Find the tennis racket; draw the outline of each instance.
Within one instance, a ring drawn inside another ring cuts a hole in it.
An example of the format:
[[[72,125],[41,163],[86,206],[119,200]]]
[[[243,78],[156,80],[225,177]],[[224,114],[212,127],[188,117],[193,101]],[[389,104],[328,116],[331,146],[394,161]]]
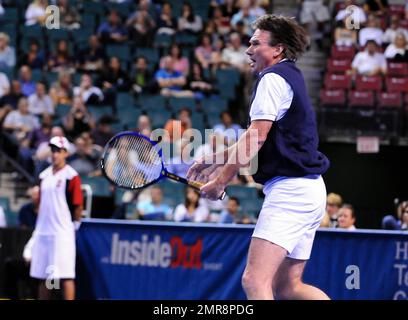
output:
[[[162,160],[162,150],[157,147],[158,143],[139,133],[135,132],[122,132],[112,137],[105,147],[101,161],[101,168],[104,175],[107,179],[115,185],[121,188],[132,189],[139,189],[147,187],[155,183],[164,178],[168,178],[185,184],[195,189],[200,190],[204,183],[188,180],[167,171]],[[219,199],[223,200],[226,194],[223,192]]]

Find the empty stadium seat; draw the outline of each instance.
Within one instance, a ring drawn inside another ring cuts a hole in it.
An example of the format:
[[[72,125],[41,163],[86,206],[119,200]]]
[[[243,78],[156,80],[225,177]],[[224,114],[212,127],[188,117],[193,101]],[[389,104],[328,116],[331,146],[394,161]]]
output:
[[[349,92],[348,99],[348,103],[350,107],[368,107],[373,108],[375,104],[373,91],[358,91],[354,90]]]
[[[389,77],[387,78],[386,79],[386,87],[388,92],[401,92],[408,93],[408,77],[402,78],[393,77]]]
[[[143,56],[147,58],[149,62],[158,63],[160,58],[160,54],[158,49],[157,48],[141,47],[137,47],[135,53],[133,56],[136,57]]]
[[[333,45],[331,49],[331,57],[334,59],[342,59],[351,60],[354,58],[355,54],[355,50],[353,47],[349,46],[339,46]]]
[[[131,56],[130,47],[127,45],[108,45],[106,49],[107,56],[110,58],[111,57],[117,57],[122,62],[127,62],[131,61]]]
[[[196,100],[192,97],[170,97],[169,100],[169,104],[171,108],[174,112],[178,112],[180,109],[188,107],[191,111],[195,111],[196,107]]]
[[[171,118],[171,114],[170,112],[166,110],[162,110],[159,112],[152,110],[147,110],[147,113],[151,120],[151,122],[153,129],[159,128],[163,128],[167,121]]]
[[[5,211],[9,211],[10,209],[10,202],[9,198],[5,197],[0,197],[0,207]]]
[[[329,106],[345,107],[346,105],[346,97],[345,90],[341,89],[333,89],[335,90],[329,89],[322,89],[320,92],[320,104],[323,106]]]
[[[231,197],[232,196],[239,198],[241,200],[249,201],[258,199],[258,192],[257,188],[240,185],[229,185],[226,190],[227,194]]]
[[[81,179],[81,184],[85,185],[86,184],[90,186],[92,190],[93,196],[105,197],[109,197],[113,195],[112,194],[109,181],[104,177],[86,177],[82,176]]]
[[[330,73],[344,73],[349,70],[351,69],[351,60],[339,59],[329,59],[327,62],[327,71]]]
[[[356,90],[359,91],[381,91],[383,85],[381,76],[357,76],[356,81]]]
[[[386,92],[381,92],[377,94],[378,107],[381,108],[401,108],[402,106],[402,98],[401,93],[394,92],[390,93]]]
[[[124,108],[130,107],[134,107],[135,105],[135,103],[133,95],[129,93],[125,92],[119,92],[118,94],[117,92],[116,102],[117,108],[119,109],[122,107],[126,107]]]
[[[387,67],[387,75],[393,77],[403,77],[408,76],[408,63],[396,62],[388,62]]]
[[[142,110],[147,111],[160,111],[165,110],[166,106],[166,100],[163,96],[159,95],[141,95],[138,99],[138,104]]]
[[[218,98],[204,98],[201,102],[201,106],[204,113],[209,114],[214,113],[219,114],[224,111],[228,110],[228,102],[226,99]]]
[[[327,89],[350,89],[352,84],[350,75],[329,74],[328,73],[325,77],[325,81],[324,82]]]

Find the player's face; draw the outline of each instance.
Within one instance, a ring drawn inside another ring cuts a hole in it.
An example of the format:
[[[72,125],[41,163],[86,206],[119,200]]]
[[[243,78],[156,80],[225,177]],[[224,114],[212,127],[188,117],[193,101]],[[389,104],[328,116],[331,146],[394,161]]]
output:
[[[67,156],[67,151],[64,149],[57,148],[55,147],[51,147],[52,155],[52,163],[55,168],[59,168],[65,165],[65,161]]]
[[[253,71],[258,73],[267,67],[272,65],[280,61],[280,54],[282,51],[282,46],[270,46],[270,33],[264,30],[256,29],[253,35],[250,40],[250,45],[246,52],[249,57],[251,61],[250,65]]]

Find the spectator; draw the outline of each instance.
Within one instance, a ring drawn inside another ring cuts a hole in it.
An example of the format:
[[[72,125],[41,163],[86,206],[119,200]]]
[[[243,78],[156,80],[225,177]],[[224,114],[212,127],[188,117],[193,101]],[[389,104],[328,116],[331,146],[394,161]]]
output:
[[[133,83],[132,87],[134,92],[138,94],[148,92],[153,89],[151,88],[152,84],[153,76],[151,72],[148,67],[148,62],[146,57],[140,56],[136,58],[134,63],[131,78],[131,80]]]
[[[79,96],[85,104],[101,104],[104,100],[104,96],[100,88],[93,86],[93,82],[91,76],[88,74],[83,74],[81,77],[80,86],[74,87],[73,92],[75,97]]]
[[[368,18],[367,26],[359,31],[359,45],[362,47],[366,46],[368,40],[372,40],[374,41],[380,46],[382,45],[382,41],[384,32],[383,31],[380,27],[379,21],[378,18],[371,14]]]
[[[164,129],[168,135],[169,141],[172,142],[176,141],[179,139],[183,138],[183,136],[186,130],[192,128],[191,114],[191,110],[188,108],[183,108],[179,110],[178,119],[169,119],[165,125]]]
[[[344,21],[350,17],[351,15],[351,21],[354,25],[358,26],[357,25],[361,26],[365,24],[367,20],[367,18],[365,12],[362,7],[361,7],[355,3],[355,0],[346,0],[344,1],[345,5],[345,8],[338,11],[335,17],[336,21]]]
[[[216,89],[212,86],[212,81],[204,76],[202,67],[198,62],[194,62],[192,66],[192,70],[191,74],[188,78],[188,88],[193,92],[195,99],[203,99],[204,97],[216,92]]]
[[[46,58],[44,53],[40,48],[39,42],[35,39],[31,39],[30,42],[28,52],[23,54],[20,61],[21,64],[29,66],[32,69],[40,69],[42,70],[46,63]]]
[[[211,35],[207,34],[203,34],[201,37],[200,44],[194,51],[195,57],[200,64],[203,69],[207,69],[211,67],[214,69],[217,68],[221,60],[221,56],[219,52],[215,51],[212,45],[211,40],[212,42]]]
[[[173,17],[172,12],[172,7],[170,3],[168,2],[163,2],[161,7],[161,11],[157,21],[158,30],[157,31],[158,34],[163,34],[174,35],[176,31],[177,27],[177,22],[175,18]]]
[[[220,6],[215,6],[217,7],[214,7],[212,12],[210,15],[211,18],[207,23],[213,22],[215,26],[216,32],[217,33],[224,36],[230,33],[231,29],[230,16],[228,16],[224,15],[222,10]]]
[[[100,84],[104,91],[105,101],[108,104],[114,103],[111,98],[110,101],[108,98],[108,96],[111,91],[114,95],[118,91],[124,92],[130,90],[130,80],[127,75],[121,67],[120,59],[116,57],[111,57],[109,61],[109,66],[102,73],[100,80]],[[109,101],[105,100],[108,99]]]
[[[377,43],[373,40],[368,40],[367,42],[365,51],[357,53],[352,62],[352,74],[357,74],[370,76],[381,75],[386,75],[387,65],[386,59],[383,53],[378,52],[378,47]]]
[[[357,46],[357,39],[358,35],[356,30],[355,29],[351,29],[346,27],[344,21],[337,21],[336,26],[334,34],[334,38],[336,46],[350,46],[354,47]]]
[[[400,19],[399,15],[392,15],[391,18],[390,26],[388,27],[383,35],[383,39],[382,39],[385,44],[389,44],[394,43],[395,38],[397,35],[402,33],[405,37],[405,39],[408,39],[408,31],[400,26]]]
[[[154,33],[156,26],[156,24],[153,18],[149,12],[149,0],[140,0],[138,10],[133,13],[127,20],[126,24],[129,29],[129,37],[138,45],[142,45],[148,47],[152,45],[154,37]]]
[[[92,142],[85,140],[81,135],[75,138],[74,144],[76,150],[74,154],[70,155],[67,159],[67,163],[73,168],[77,171],[80,176],[95,176],[99,169],[99,165],[98,161],[101,156],[101,152],[100,148],[94,148]]]
[[[355,224],[356,218],[354,209],[352,205],[347,204],[343,204],[339,211],[338,222],[338,227],[343,229],[352,230],[356,230]]]
[[[128,38],[127,31],[125,27],[122,23],[121,18],[117,11],[113,10],[108,13],[108,21],[102,23],[99,27],[97,33],[100,40],[103,44],[114,43],[121,43],[125,42]]]
[[[338,225],[338,212],[343,203],[343,201],[340,195],[334,193],[330,193],[327,197],[326,213],[321,223],[320,227],[327,228],[336,228]]]
[[[106,144],[113,136],[114,135],[112,131],[111,124],[113,121],[111,117],[109,116],[102,116],[97,123],[97,124],[96,128],[92,130],[91,135],[94,142],[97,145],[104,147]]]
[[[181,93],[183,87],[186,83],[186,79],[183,74],[179,72],[174,70],[174,63],[173,58],[169,57],[165,57],[163,60],[163,68],[159,69],[155,74],[154,77],[157,82],[159,87],[161,90],[160,94],[167,96],[176,95],[178,91]]]
[[[251,9],[249,3],[243,3],[240,10],[232,16],[231,21],[231,25],[235,28],[238,23],[238,22],[242,22],[244,26],[244,32],[247,36],[251,36],[252,32],[252,26],[251,28],[252,23],[256,20],[255,16],[251,14],[250,9]]]
[[[101,71],[105,59],[105,55],[104,50],[100,44],[98,37],[95,35],[90,35],[88,42],[88,46],[80,51],[77,66],[78,69],[85,72],[94,72]]]
[[[44,25],[47,17],[46,8],[48,4],[46,0],[34,0],[27,8],[25,15],[26,22],[25,23],[26,26],[29,26],[37,24]]]
[[[39,186],[35,186],[26,191],[30,198],[30,202],[25,204],[21,207],[19,211],[18,216],[19,227],[25,229],[34,229],[38,213],[39,198],[40,190]]]
[[[228,201],[227,207],[220,213],[219,221],[217,222],[222,223],[236,223],[238,219],[237,218],[240,205],[239,199],[235,197],[230,197]]]
[[[32,73],[30,67],[23,65],[20,69],[20,75],[19,79],[21,86],[21,92],[27,97],[35,93],[36,89],[36,86],[34,81],[32,81]]]
[[[4,96],[9,94],[10,88],[10,83],[8,78],[7,75],[2,72],[0,72],[0,98],[2,98]]]
[[[247,47],[243,46],[240,37],[238,33],[232,33],[229,38],[229,42],[226,48],[223,49],[221,59],[224,66],[236,68],[242,72],[249,71],[249,63],[250,61],[248,57],[245,52],[246,52]]]
[[[385,58],[398,62],[408,62],[408,50],[407,39],[404,34],[405,33],[398,33],[395,37],[395,38],[394,42],[388,45],[384,53],[385,57]]]
[[[4,211],[4,210],[0,205],[0,228],[4,228],[7,227],[7,222],[6,217]]]
[[[221,122],[220,124],[216,124],[213,128],[215,134],[220,134],[226,137],[228,141],[228,143],[236,142],[239,138],[241,133],[240,130],[242,130],[241,126],[237,124],[233,123],[233,120],[231,114],[227,111],[223,111],[220,116]]]
[[[68,44],[66,40],[59,40],[56,45],[55,52],[53,52],[48,60],[48,70],[54,72],[59,72],[63,70],[72,71],[74,71],[73,67],[74,65],[73,57],[70,56]]]
[[[363,6],[364,9],[367,14],[374,14],[380,16],[386,15],[389,9],[388,1],[386,0],[366,0],[365,4]]]
[[[408,230],[408,201],[403,201],[405,202],[400,203],[397,209],[397,219],[392,215],[388,215],[383,218],[382,223],[382,227],[383,229],[392,230]]]
[[[0,68],[6,69],[10,69],[10,70],[15,66],[16,62],[16,57],[15,50],[13,47],[9,46],[9,37],[6,33],[0,32]]]
[[[18,110],[11,111],[6,117],[3,124],[3,129],[10,131],[13,137],[18,141],[22,141],[27,135],[30,131],[40,126],[39,123],[38,118],[33,115],[29,113],[28,107],[28,103],[27,99],[23,97],[18,102]]]
[[[63,104],[67,105],[72,103],[73,93],[73,89],[72,78],[70,73],[66,71],[61,71],[58,76],[58,79],[52,86],[49,93],[54,105]]]
[[[45,114],[49,114],[54,115],[54,104],[50,96],[47,94],[46,85],[44,82],[37,82],[36,87],[36,92],[29,96],[28,100],[29,108],[29,112],[34,115],[39,116]]]
[[[151,193],[151,201],[139,201],[137,205],[137,211],[139,219],[144,220],[171,220],[172,208],[167,204],[163,202],[163,192],[159,186],[153,186],[150,191]]]
[[[265,14],[266,12],[264,8],[263,9],[260,3],[263,1],[255,0],[244,0],[249,2],[250,10],[250,15],[255,17],[257,18]]]
[[[88,111],[86,107],[80,97],[74,97],[73,104],[69,112],[62,120],[63,125],[68,137],[74,140],[78,136],[84,132],[91,131],[95,126],[95,122],[92,116]]]
[[[180,32],[184,32],[188,33],[197,34],[202,30],[203,26],[201,17],[195,14],[192,5],[188,2],[184,2],[182,8],[181,16],[178,19],[178,31]]]
[[[73,30],[78,29],[81,27],[80,23],[81,21],[80,16],[78,12],[73,5],[70,5],[68,0],[58,0],[58,4],[60,15],[60,23],[61,27],[69,30]]]
[[[207,222],[209,215],[209,210],[204,204],[200,203],[200,192],[188,186],[185,193],[185,202],[179,205],[175,208],[173,216],[175,221],[178,222],[184,221],[191,222]]]
[[[188,76],[189,72],[189,60],[185,57],[182,56],[182,53],[180,48],[178,44],[174,43],[170,46],[169,52],[169,56],[173,59],[173,66],[174,70],[179,72],[183,74],[184,76]],[[164,58],[166,57],[163,57],[160,62],[160,68],[164,68]]]
[[[137,127],[132,130],[142,134],[149,137],[152,130],[151,125],[151,121],[148,115],[144,114],[143,114],[139,116],[137,122]]]
[[[22,94],[21,89],[21,85],[19,81],[17,80],[13,80],[11,84],[11,89],[9,93],[0,98],[0,108],[1,108],[7,105],[11,107],[12,109],[16,109],[17,108],[17,104],[21,97],[26,97]]]

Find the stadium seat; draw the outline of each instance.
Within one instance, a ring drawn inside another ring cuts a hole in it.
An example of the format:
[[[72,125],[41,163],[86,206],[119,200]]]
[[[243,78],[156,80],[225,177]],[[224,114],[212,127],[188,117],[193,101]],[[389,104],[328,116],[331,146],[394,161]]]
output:
[[[135,107],[135,103],[133,95],[129,93],[125,92],[119,92],[117,95],[116,100],[116,104],[118,109],[122,108],[123,107],[127,108],[128,107]]]
[[[9,198],[5,197],[0,197],[0,207],[5,211],[9,211],[10,209],[10,202]]]
[[[192,112],[195,111],[196,107],[196,100],[192,97],[170,97],[169,100],[169,105],[174,112],[178,112],[181,109],[186,107],[189,108]]]
[[[320,102],[321,106],[328,107],[334,107],[332,106],[341,107],[345,107],[346,105],[346,97],[345,90],[339,89],[322,89],[320,92]]]
[[[18,14],[18,8],[8,7],[6,9],[5,7],[5,12],[3,16],[2,15],[2,19],[1,23],[13,23],[18,24],[19,17]]]
[[[238,198],[243,201],[247,201],[254,200],[258,199],[258,192],[257,188],[240,185],[231,185],[227,187],[226,191],[229,196],[233,196]]]
[[[357,76],[356,81],[356,90],[359,91],[381,91],[383,86],[382,80],[382,76]]]
[[[244,214],[257,218],[262,208],[263,200],[259,198],[253,198],[249,199],[241,200],[240,203],[241,212]]]
[[[355,54],[355,50],[353,47],[349,46],[339,46],[333,45],[331,49],[331,57],[334,59],[342,59],[351,60],[354,58]]]
[[[71,105],[63,104],[58,104],[55,108],[55,114],[56,118],[60,119],[62,118],[69,113],[70,109],[71,109]]]
[[[154,41],[153,43],[155,47],[160,48],[165,48],[170,47],[173,41],[173,37],[174,36],[163,33],[156,33],[154,37]]]
[[[327,69],[328,73],[332,74],[335,73],[345,73],[346,71],[351,69],[351,60],[335,59],[329,59],[327,62]]]
[[[209,128],[213,128],[215,125],[221,123],[220,116],[220,114],[213,113],[211,114],[207,114],[207,123]]]
[[[88,13],[90,13],[98,15],[104,15],[105,13],[105,8],[102,4],[98,2],[88,1],[84,1],[83,4],[83,12]]]
[[[96,121],[98,121],[102,116],[107,115],[112,115],[112,108],[111,106],[99,105],[91,105],[87,106],[88,111],[89,111]]]
[[[130,48],[128,45],[108,45],[106,49],[107,56],[110,58],[111,57],[117,57],[122,62],[127,62],[131,61],[131,57]]]
[[[131,106],[122,106],[117,108],[118,115],[119,121],[121,124],[127,126],[128,129],[135,128],[137,125],[137,120],[141,113],[141,111],[133,106],[129,105]]]
[[[151,120],[151,122],[153,129],[159,128],[163,128],[167,121],[171,118],[171,114],[170,112],[166,110],[162,110],[159,112],[151,110],[148,110],[147,113]]]
[[[105,197],[109,197],[113,195],[112,194],[109,181],[104,177],[83,177],[85,176],[81,177],[81,184],[89,184],[92,190],[93,196]]]
[[[408,77],[403,78],[389,77],[387,78],[386,79],[386,88],[388,92],[401,92],[408,93]]]
[[[183,46],[192,46],[190,47],[196,46],[198,41],[198,37],[196,35],[180,32],[179,32],[175,34],[175,38],[174,40],[178,45]]]
[[[401,108],[402,106],[402,100],[401,93],[394,92],[390,93],[386,92],[379,92],[377,95],[378,107],[381,108]]]
[[[408,63],[394,62],[388,62],[387,69],[387,75],[393,77],[403,77],[408,76]]]
[[[92,31],[96,28],[97,22],[97,15],[93,13],[89,12],[85,12],[81,14],[81,22],[82,26],[80,29],[74,30],[72,31],[76,34],[78,34],[81,32],[77,32],[80,30],[85,29],[91,29]],[[74,35],[73,37],[74,41],[76,38]]]
[[[166,106],[166,101],[164,97],[160,95],[141,95],[138,99],[137,105],[138,104],[142,110],[147,111],[160,111],[165,110]]]
[[[192,122],[192,128],[199,130],[201,130],[200,131],[205,129],[204,119],[203,114],[195,112],[194,111],[191,118]]]
[[[353,108],[360,107],[366,107],[373,108],[375,103],[374,102],[374,95],[373,91],[358,91],[354,90],[349,92],[348,97],[348,102],[349,106]]]
[[[228,108],[228,102],[226,99],[218,98],[204,98],[201,102],[202,109],[204,113],[209,114],[214,113],[219,114],[223,111],[226,111]]]
[[[143,56],[147,58],[149,62],[158,63],[160,58],[160,54],[158,49],[156,48],[143,47],[139,47],[135,49],[137,50],[136,51],[133,56],[134,58],[139,56]]]
[[[241,79],[241,76],[239,72],[236,68],[227,68],[223,69],[217,69],[216,74],[215,76],[218,83],[223,89],[225,85],[231,84],[238,85]]]
[[[325,77],[325,81],[324,82],[327,89],[350,89],[352,84],[351,77],[350,75],[327,74]]]
[[[109,11],[114,10],[118,12],[122,17],[127,18],[129,14],[133,13],[132,12],[132,8],[131,7],[132,5],[130,1],[126,2],[119,3],[109,2],[105,2],[106,9]]]
[[[67,30],[65,29],[46,29],[46,35],[49,41],[68,40],[69,38],[69,34]]]

